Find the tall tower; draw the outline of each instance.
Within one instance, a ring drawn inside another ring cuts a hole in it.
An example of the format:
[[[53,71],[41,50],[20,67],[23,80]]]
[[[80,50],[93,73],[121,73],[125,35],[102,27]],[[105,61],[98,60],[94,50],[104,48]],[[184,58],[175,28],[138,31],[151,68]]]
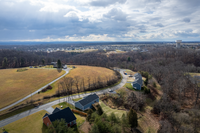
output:
[[[178,40],[174,41],[176,42],[176,48],[180,48],[180,47],[182,40]]]

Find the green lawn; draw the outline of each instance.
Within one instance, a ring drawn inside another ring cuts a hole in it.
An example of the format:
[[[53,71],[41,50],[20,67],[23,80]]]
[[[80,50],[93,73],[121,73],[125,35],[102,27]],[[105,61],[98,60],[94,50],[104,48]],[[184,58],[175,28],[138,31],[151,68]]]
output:
[[[69,107],[70,109],[74,109],[76,108],[72,105],[66,102],[61,102],[63,103],[60,103],[51,107],[56,108],[57,107],[61,108],[61,106],[63,106],[62,109]]]
[[[127,83],[123,86],[132,90],[135,90],[131,84],[132,83]]]
[[[72,100],[75,101],[75,102],[81,100],[83,98],[77,98]]]
[[[113,109],[107,106],[100,100],[100,102],[99,103],[102,108],[105,114],[106,112],[107,115],[111,115],[109,114],[113,113],[120,118],[123,114],[124,113],[125,115],[126,111],[122,110]]]
[[[5,126],[3,127],[5,128],[7,132],[12,133],[45,133],[46,128],[47,128],[43,123],[42,117],[43,117],[46,112],[47,114],[47,112],[43,110],[28,116],[16,121]]]

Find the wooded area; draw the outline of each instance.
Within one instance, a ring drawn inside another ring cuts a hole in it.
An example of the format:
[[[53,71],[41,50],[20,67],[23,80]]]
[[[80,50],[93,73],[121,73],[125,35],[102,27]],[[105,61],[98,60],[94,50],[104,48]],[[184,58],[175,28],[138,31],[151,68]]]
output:
[[[126,68],[135,71],[145,71],[152,75],[158,82],[161,86],[163,94],[160,100],[156,102],[153,108],[153,113],[158,115],[160,118],[161,127],[159,133],[170,132],[197,132],[200,130],[198,124],[200,121],[200,114],[199,110],[200,106],[200,94],[199,77],[193,77],[189,74],[196,72],[196,73],[200,72],[200,51],[197,51],[190,49],[158,48],[153,51],[143,53],[134,51],[122,54],[111,54],[108,56],[105,55],[105,51],[99,51],[87,53],[73,53],[61,52],[49,53],[49,54],[41,52],[42,53],[34,53],[22,52],[10,50],[0,50],[0,56],[1,68],[10,68],[27,66],[32,65],[39,65],[44,58],[46,64],[47,64],[58,59],[60,59],[62,63],[77,65],[85,65],[107,67],[107,68],[114,67]],[[78,84],[75,77],[72,83]],[[77,86],[77,91],[79,92],[81,86]],[[63,85],[70,86],[70,84],[66,84],[67,80]],[[102,85],[100,83],[97,82],[98,85]],[[84,83],[82,81],[82,86]],[[84,90],[84,87],[81,88]],[[93,83],[93,87],[95,86]]]

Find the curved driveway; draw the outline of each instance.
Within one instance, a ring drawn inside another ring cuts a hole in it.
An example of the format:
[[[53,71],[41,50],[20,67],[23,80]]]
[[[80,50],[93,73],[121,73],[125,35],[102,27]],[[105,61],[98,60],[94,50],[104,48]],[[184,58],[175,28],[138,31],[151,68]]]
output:
[[[37,112],[43,110],[44,110],[50,107],[59,103],[60,102],[65,102],[63,101],[69,102],[67,101],[72,101],[72,99],[83,97],[89,95],[93,93],[100,94],[102,94],[108,92],[108,89],[116,90],[122,87],[126,84],[127,78],[127,76],[123,74],[124,69],[120,69],[120,72],[123,77],[122,82],[117,85],[113,87],[111,87],[107,89],[101,90],[94,92],[82,94],[72,95],[74,96],[68,96],[59,100],[56,100],[52,102],[42,105],[38,107],[36,107],[32,109],[21,113],[14,116],[8,118],[1,121],[0,122],[0,127],[2,127],[8,124],[18,120],[22,118]]]
[[[45,88],[50,84],[51,84],[55,82],[63,77],[68,74],[70,69],[62,69],[65,70],[66,73],[54,80],[46,85],[42,87],[36,91],[25,97],[21,99],[16,102],[9,105],[5,107],[0,109],[0,112],[9,108],[19,103],[32,96],[35,94],[36,94],[40,91]]]

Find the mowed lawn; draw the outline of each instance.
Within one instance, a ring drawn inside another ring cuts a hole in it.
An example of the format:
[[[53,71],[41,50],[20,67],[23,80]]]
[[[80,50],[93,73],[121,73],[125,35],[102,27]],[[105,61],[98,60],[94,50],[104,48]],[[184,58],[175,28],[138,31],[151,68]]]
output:
[[[47,113],[45,110],[43,110],[28,116],[16,121],[5,126],[3,127],[5,128],[7,132],[12,133],[45,133],[45,131],[47,128],[43,123],[42,117]]]
[[[21,72],[17,72],[17,69],[4,69],[0,70],[0,86],[1,84],[0,91],[0,108],[2,108],[8,105],[17,101],[42,87],[65,73],[64,71],[59,72],[55,69],[41,69],[37,68],[39,69],[29,69],[25,71]]]
[[[74,77],[78,76],[80,80],[83,78],[84,78],[85,85],[87,88],[88,84],[88,77],[90,77],[90,81],[92,85],[94,79],[98,77],[99,77],[104,81],[106,81],[106,77],[111,77],[115,76],[115,72],[109,69],[101,67],[86,66],[76,65],[76,68],[71,70],[70,70],[69,74],[68,74],[64,77],[70,77],[74,78]],[[48,90],[47,92],[34,95],[32,98],[33,98],[33,100],[41,99],[45,96],[50,96],[54,94],[55,94],[58,89],[58,84],[63,81],[63,78],[53,84],[52,85],[53,89],[52,90]],[[75,91],[76,89],[76,87],[74,83],[73,88]],[[29,99],[30,101],[30,98]]]
[[[113,109],[107,106],[100,100],[99,103],[102,108],[105,114],[106,112],[107,115],[111,115],[109,114],[114,113],[117,117],[121,118],[122,115],[127,113],[125,112],[127,111],[121,110]]]

